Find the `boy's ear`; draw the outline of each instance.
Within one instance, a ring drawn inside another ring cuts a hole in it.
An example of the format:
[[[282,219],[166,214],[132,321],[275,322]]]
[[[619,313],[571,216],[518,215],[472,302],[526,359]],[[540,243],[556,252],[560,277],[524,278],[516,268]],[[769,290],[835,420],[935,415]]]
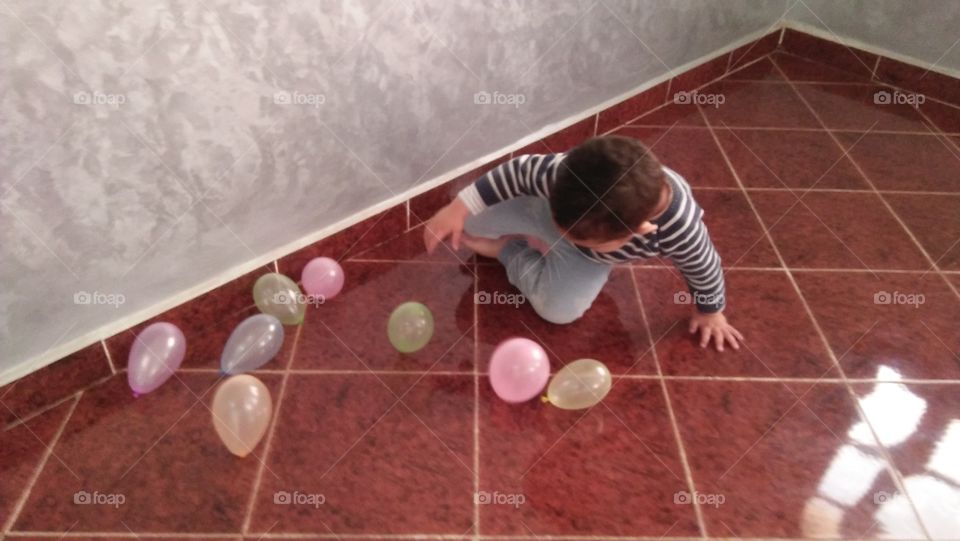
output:
[[[657,230],[657,226],[652,223],[648,221],[644,221],[640,226],[637,231],[638,234],[643,235],[653,232]]]

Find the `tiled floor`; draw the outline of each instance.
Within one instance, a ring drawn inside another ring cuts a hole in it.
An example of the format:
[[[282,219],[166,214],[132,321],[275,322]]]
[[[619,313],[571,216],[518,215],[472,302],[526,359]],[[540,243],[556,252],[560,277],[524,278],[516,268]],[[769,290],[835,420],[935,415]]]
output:
[[[177,313],[180,323],[210,333],[202,355],[153,395],[132,399],[123,373],[0,434],[0,521],[6,539],[78,537],[431,539],[824,538],[960,539],[960,138],[937,131],[955,125],[956,110],[876,105],[871,96],[880,89],[863,76],[777,53],[699,91],[724,95],[718,107],[673,104],[606,130],[642,139],[692,183],[728,272],[729,316],[748,338],[741,351],[718,353],[697,348],[685,326],[690,307],[674,300],[684,287],[676,272],[659,260],[619,268],[584,319],[564,328],[542,322],[526,304],[477,304],[477,293],[514,294],[500,266],[459,253],[424,254],[417,226],[386,244],[360,250],[342,248],[348,287],[327,305],[311,308],[302,329],[293,329],[281,357],[256,373],[273,392],[276,420],[252,456],[234,459],[217,441],[208,411],[220,344],[234,321],[252,310],[244,297],[226,314]],[[498,341],[519,334],[544,343],[555,369],[580,357],[605,361],[617,378],[610,396],[592,410],[568,413],[538,402],[509,406],[494,397],[485,377],[488,356]],[[397,354],[387,343],[384,326],[390,308],[405,300],[423,301],[433,309],[437,330],[429,347],[412,355]],[[83,491],[115,505],[74,503]],[[284,258],[281,270],[296,275],[298,263]],[[582,137],[585,122],[566,135]],[[277,499],[291,493],[293,505]]]

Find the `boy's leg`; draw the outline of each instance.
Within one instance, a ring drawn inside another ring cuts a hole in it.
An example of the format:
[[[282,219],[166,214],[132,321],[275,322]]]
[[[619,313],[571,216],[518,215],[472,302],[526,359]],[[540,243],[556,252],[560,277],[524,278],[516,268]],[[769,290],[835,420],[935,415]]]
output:
[[[586,258],[573,244],[563,238],[552,221],[548,203],[541,198],[523,197],[500,203],[467,220],[465,231],[472,236],[495,237],[518,234],[538,237],[550,248],[545,255],[529,247],[525,241],[513,240],[507,243],[498,258],[504,265],[510,282],[520,290],[538,314],[551,323],[564,324],[577,320],[590,307],[606,282],[612,267]]]

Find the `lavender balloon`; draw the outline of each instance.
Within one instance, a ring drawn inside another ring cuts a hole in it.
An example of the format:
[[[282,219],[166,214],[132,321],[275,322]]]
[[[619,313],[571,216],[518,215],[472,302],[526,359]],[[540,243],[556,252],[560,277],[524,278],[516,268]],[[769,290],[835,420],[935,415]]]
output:
[[[500,398],[509,403],[519,403],[532,399],[542,391],[549,379],[550,367],[547,354],[539,344],[526,338],[512,338],[501,343],[492,354],[489,367],[489,378],[494,391]]]
[[[186,348],[186,338],[177,326],[166,322],[160,322],[149,325],[138,334],[129,353],[128,364],[128,383],[135,397],[151,392],[160,386],[173,375],[184,359]]]
[[[280,351],[284,338],[284,330],[282,324],[276,317],[266,314],[259,314],[248,317],[235,328],[224,347],[221,357],[221,372],[227,374],[237,374],[256,369],[270,361]]]

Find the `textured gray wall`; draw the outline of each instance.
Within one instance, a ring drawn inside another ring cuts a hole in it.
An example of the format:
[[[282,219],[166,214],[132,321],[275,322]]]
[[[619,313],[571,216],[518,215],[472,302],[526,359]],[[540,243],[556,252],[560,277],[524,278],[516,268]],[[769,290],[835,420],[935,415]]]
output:
[[[960,0],[801,0],[792,7],[785,18],[834,33],[842,38],[854,39],[881,49],[920,61],[926,65],[933,65],[949,73],[960,73]]]
[[[7,0],[0,9],[0,325],[0,382],[106,335],[164,302],[229,276],[285,245],[514,142],[548,124],[560,121],[776,23],[788,5],[784,0],[575,1],[343,0],[286,3],[264,0],[197,0],[142,2]],[[525,102],[518,107],[474,104],[475,92],[523,93]],[[89,305],[81,294],[97,292]]]

